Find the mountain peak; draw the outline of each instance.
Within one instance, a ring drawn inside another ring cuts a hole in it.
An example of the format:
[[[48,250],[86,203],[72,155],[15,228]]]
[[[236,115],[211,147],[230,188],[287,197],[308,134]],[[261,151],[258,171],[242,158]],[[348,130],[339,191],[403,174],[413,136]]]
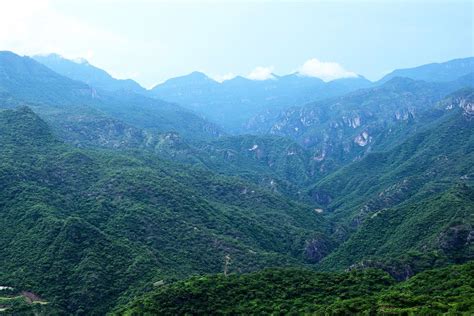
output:
[[[198,71],[194,71],[192,72],[185,77],[189,77],[199,79],[210,79],[205,73]]]
[[[49,68],[55,72],[72,79],[83,82],[93,87],[105,90],[112,91],[124,90],[139,93],[143,92],[145,89],[136,82],[130,79],[122,80],[114,78],[104,70],[91,65],[85,58],[77,58],[72,60],[64,58],[64,57],[58,54],[52,53],[53,54],[41,55],[36,55],[32,57],[33,59]]]

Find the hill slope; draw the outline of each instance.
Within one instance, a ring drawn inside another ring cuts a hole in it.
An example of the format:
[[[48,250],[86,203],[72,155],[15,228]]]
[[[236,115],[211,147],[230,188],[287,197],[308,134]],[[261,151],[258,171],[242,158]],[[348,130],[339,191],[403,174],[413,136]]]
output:
[[[386,82],[395,77],[404,77],[416,80],[422,80],[432,82],[445,82],[454,80],[464,75],[474,72],[474,57],[467,57],[469,58],[456,59],[441,63],[432,63],[412,68],[402,69],[397,69],[383,77],[379,82],[380,83]]]
[[[378,87],[360,90],[337,98],[311,103],[304,106],[290,108],[276,117],[262,117],[260,122],[261,132],[291,138],[310,151],[312,158],[315,162],[320,175],[325,175],[348,163],[361,158],[370,152],[387,150],[405,140],[420,128],[439,117],[442,113],[436,110],[436,104],[451,93],[465,87],[473,87],[472,76],[467,76],[448,83],[429,83],[403,78],[396,78]]]
[[[128,132],[132,129],[143,130],[152,134],[139,135],[144,145],[153,134],[173,131],[193,139],[212,139],[222,134],[221,129],[180,106],[127,91],[110,92],[93,88],[81,82],[72,80],[60,75],[32,59],[27,57],[21,57],[10,52],[0,52],[0,98],[3,107],[25,104],[33,108],[42,117],[55,127],[59,135],[69,140],[88,145],[92,141],[97,140],[96,145],[107,145],[111,147],[130,142],[129,137],[143,132]],[[132,140],[137,142],[141,140]]]
[[[250,271],[267,266],[304,264],[313,260],[306,248],[314,240],[331,242],[324,237],[325,220],[311,208],[260,188],[239,178],[219,176],[211,172],[165,162],[153,156],[142,155],[135,157],[114,152],[75,149],[57,140],[45,122],[27,108],[0,111],[0,184],[1,231],[0,246],[4,251],[0,260],[0,283],[36,293],[65,312],[103,313],[125,292],[133,293],[162,279],[180,278],[197,273],[223,272],[225,258],[230,257],[229,272]]]
[[[56,54],[51,54],[47,55],[38,55],[31,57],[36,61],[46,66],[60,75],[79,81],[83,82],[92,87],[110,91],[124,90],[139,93],[145,93],[146,90],[136,82],[130,79],[123,80],[115,79],[105,71],[92,65],[85,60],[74,61],[66,59]]]
[[[462,90],[441,103],[446,114],[389,151],[371,153],[359,161],[348,165],[319,181],[310,191],[311,196],[317,201],[322,204],[332,221],[347,223],[334,230],[334,237],[343,243],[321,263],[324,269],[340,269],[355,265],[373,265],[381,267],[388,261],[402,261],[387,265],[387,270],[402,268],[401,278],[430,266],[472,259],[474,251],[470,237],[474,226],[473,176],[474,142],[472,107],[472,90]],[[369,259],[377,262],[363,263]]]
[[[278,111],[296,105],[333,96],[336,96],[368,86],[372,83],[362,77],[335,80],[326,84],[321,79],[293,74],[285,76],[275,76],[271,79],[259,81],[238,77],[220,83],[208,78],[205,74],[194,72],[186,76],[171,79],[153,88],[150,94],[161,99],[180,104],[201,114],[230,131],[236,133],[248,132],[250,130],[245,125],[247,121],[262,111]]]
[[[226,277],[221,275],[197,277],[160,288],[134,301],[127,306],[117,309],[115,315],[136,315],[149,314],[172,315],[203,314],[219,314],[247,315],[251,314],[272,315],[276,313],[291,314],[412,314],[418,315],[427,313],[431,315],[447,313],[463,313],[468,314],[474,312],[474,285],[471,277],[474,272],[474,262],[465,265],[453,266],[443,269],[426,271],[407,281],[397,284],[386,274],[376,270],[356,271],[335,274],[321,273],[305,270],[269,270],[243,275],[233,275]]]

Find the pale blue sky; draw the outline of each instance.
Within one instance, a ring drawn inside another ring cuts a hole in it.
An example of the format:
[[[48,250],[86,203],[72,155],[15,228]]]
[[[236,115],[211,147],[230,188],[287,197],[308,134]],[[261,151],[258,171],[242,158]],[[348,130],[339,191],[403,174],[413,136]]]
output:
[[[85,57],[92,63],[119,77],[130,77],[148,87],[167,78],[199,70],[216,77],[231,74],[247,75],[259,66],[279,74],[286,74],[299,69],[306,61],[315,58],[322,62],[337,62],[348,72],[355,72],[374,80],[394,69],[474,55],[473,38],[473,1],[300,1],[296,2],[268,1],[218,1],[84,0],[3,0],[0,18],[0,50],[6,49],[25,54],[56,52],[67,57]]]

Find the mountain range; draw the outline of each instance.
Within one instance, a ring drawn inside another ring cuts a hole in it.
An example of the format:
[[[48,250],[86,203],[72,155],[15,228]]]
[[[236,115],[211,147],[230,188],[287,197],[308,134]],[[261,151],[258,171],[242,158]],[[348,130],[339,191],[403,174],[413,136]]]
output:
[[[200,73],[172,79],[147,91],[131,80],[118,80],[86,62],[69,61],[57,55],[24,57],[8,52],[0,52],[0,231],[0,310],[17,314],[137,315],[148,314],[357,314],[464,314],[474,313],[472,272],[474,256],[474,167],[474,57],[394,71],[376,83],[360,77],[328,82],[295,74],[259,81],[239,77],[219,83]]]

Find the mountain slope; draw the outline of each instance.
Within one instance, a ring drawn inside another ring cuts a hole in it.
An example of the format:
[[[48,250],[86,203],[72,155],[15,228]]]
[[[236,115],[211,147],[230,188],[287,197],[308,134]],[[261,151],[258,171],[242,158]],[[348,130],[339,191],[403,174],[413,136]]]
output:
[[[474,57],[467,57],[469,58],[456,59],[441,63],[432,63],[412,68],[402,69],[397,69],[380,79],[378,83],[384,83],[396,77],[403,77],[431,82],[446,82],[454,80],[464,75],[474,72]]]
[[[466,315],[474,311],[472,273],[474,273],[474,262],[442,269],[426,271],[405,282],[395,284],[393,279],[377,270],[355,271],[336,274],[327,274],[304,270],[267,270],[245,275],[233,275],[226,277],[220,275],[196,277],[189,280],[161,287],[150,293],[115,311],[115,315],[134,315],[149,314],[172,315],[199,314],[222,314],[244,315],[255,314],[268,315],[277,313],[290,314],[369,314],[373,315],[392,314],[428,314],[461,313]]]
[[[275,76],[271,79],[259,81],[238,77],[219,83],[209,78],[205,74],[194,72],[186,76],[170,79],[165,82],[154,87],[149,93],[155,97],[180,104],[197,112],[233,132],[249,132],[249,126],[245,126],[246,122],[260,112],[269,110],[274,111],[279,111],[287,107],[333,96],[337,96],[356,89],[369,86],[371,83],[363,77],[336,80],[328,83],[324,83],[321,79],[293,74],[285,76]]]
[[[458,93],[466,97],[458,99],[458,104],[444,110],[445,114],[410,137],[407,140],[387,151],[371,153],[361,160],[345,167],[319,181],[314,187],[312,194],[323,196],[325,191],[329,207],[335,210],[344,207],[346,213],[350,210],[359,206],[361,202],[377,196],[386,189],[383,199],[390,201],[389,194],[396,196],[397,191],[404,191],[405,187],[421,189],[417,184],[428,187],[431,181],[441,182],[447,180],[451,183],[461,177],[467,181],[471,180],[472,167],[469,163],[474,148],[472,110],[472,94],[463,90]],[[371,204],[377,206],[376,201]],[[403,200],[409,196],[403,196]]]
[[[60,75],[79,81],[83,82],[92,87],[99,89],[111,91],[124,90],[139,93],[145,93],[146,90],[133,80],[129,79],[124,80],[116,79],[103,70],[88,63],[86,60],[74,61],[66,59],[56,54],[50,54],[48,55],[37,55],[32,57],[33,59],[49,68]]]
[[[94,89],[83,83],[69,79],[58,74],[41,64],[28,57],[21,57],[10,52],[0,52],[0,98],[5,105],[25,104],[30,106],[56,128],[57,132],[66,139],[89,145],[89,141],[99,139],[96,145],[106,145],[110,141],[109,147],[115,146],[121,142],[130,143],[129,136],[125,131],[134,129],[142,131],[136,131],[131,134],[143,134],[143,132],[159,133],[172,131],[181,133],[185,137],[197,139],[204,139],[215,138],[222,134],[219,128],[191,112],[176,105],[150,98],[131,92],[124,91],[112,92]],[[96,132],[97,136],[89,137],[90,130]],[[146,139],[151,137],[146,133],[141,138]],[[132,140],[138,143],[140,140]]]
[[[226,269],[230,272],[250,271],[267,266],[300,265],[313,261],[313,252],[306,250],[314,241],[331,243],[324,235],[326,225],[324,219],[310,207],[296,203],[237,178],[220,176],[211,172],[165,162],[149,155],[131,156],[114,152],[75,149],[57,140],[45,122],[27,108],[0,111],[0,184],[1,231],[0,246],[4,251],[0,260],[0,283],[35,293],[66,313],[104,313],[122,295],[131,295],[157,281],[184,277],[199,273],[213,273],[223,271],[226,256],[231,260]]]
[[[323,268],[336,270],[353,266],[370,266],[385,269],[397,278],[404,279],[426,268],[474,260],[474,245],[470,237],[474,232],[474,190],[472,186],[458,185],[440,194],[409,203],[402,203],[402,205],[378,210],[365,220],[354,234],[320,263]]]
[[[341,269],[360,264],[384,268],[403,278],[428,267],[472,259],[474,255],[471,237],[474,225],[473,176],[474,142],[472,100],[472,90],[461,90],[439,104],[446,114],[391,150],[371,153],[359,161],[344,167],[319,181],[309,192],[313,199],[322,205],[332,221],[346,223],[335,228],[333,237],[342,243],[321,262],[321,269]]]
[[[268,133],[293,139],[310,151],[312,157],[315,161],[321,177],[348,163],[359,159],[372,151],[387,150],[401,142],[414,133],[421,127],[437,118],[441,113],[436,110],[436,104],[450,93],[460,88],[473,86],[473,82],[468,77],[447,83],[429,83],[403,78],[396,78],[380,86],[357,91],[338,98],[312,103],[303,106],[290,108],[276,117],[269,116],[260,118],[261,133]]]

